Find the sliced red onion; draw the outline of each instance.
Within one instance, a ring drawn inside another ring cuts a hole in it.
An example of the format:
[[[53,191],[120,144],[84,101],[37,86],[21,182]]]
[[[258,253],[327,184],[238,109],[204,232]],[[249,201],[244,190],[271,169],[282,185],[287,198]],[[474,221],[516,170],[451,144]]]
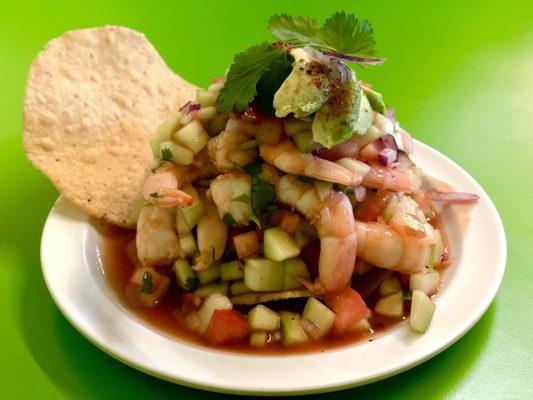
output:
[[[194,102],[189,101],[180,108],[179,111],[182,112],[186,110],[187,110],[187,114],[189,114],[195,111],[197,111],[201,109],[201,105],[197,103],[192,103]]]
[[[387,115],[389,118],[393,123],[393,125],[396,125],[397,121],[395,117],[395,109],[393,108],[387,108]]]
[[[367,191],[366,187],[362,186],[356,186],[354,189],[354,193],[356,201],[361,202],[365,200],[367,195]]]
[[[359,147],[357,143],[352,138],[338,145],[328,148],[321,146],[312,152],[313,154],[319,157],[330,161],[334,161],[338,160],[342,158],[350,158],[357,159],[359,152]]]
[[[349,67],[346,66],[342,61],[335,59],[334,58],[331,62],[331,67],[338,72],[339,77],[338,81],[339,85],[344,83],[350,79],[352,73]]]
[[[479,196],[475,194],[466,193],[460,192],[442,192],[435,190],[429,190],[426,194],[434,201],[443,201],[443,202],[463,204],[476,202],[479,200]]]
[[[334,52],[325,51],[322,53],[328,56],[333,57],[355,62],[360,65],[379,65],[383,64],[386,60],[385,58],[376,58],[368,57],[352,56],[338,53]]]
[[[397,151],[398,150],[398,146],[396,140],[394,136],[390,134],[385,134],[380,138],[385,148],[389,148],[395,150],[393,151]]]
[[[187,109],[192,103],[193,102],[189,101],[183,105],[179,110],[181,112]]]
[[[444,252],[441,257],[441,260],[440,261],[444,263],[450,260],[450,253],[448,252]]]
[[[382,149],[378,155],[378,161],[384,166],[389,166],[396,161],[397,157],[397,150],[395,150],[391,148],[385,147],[387,148]]]

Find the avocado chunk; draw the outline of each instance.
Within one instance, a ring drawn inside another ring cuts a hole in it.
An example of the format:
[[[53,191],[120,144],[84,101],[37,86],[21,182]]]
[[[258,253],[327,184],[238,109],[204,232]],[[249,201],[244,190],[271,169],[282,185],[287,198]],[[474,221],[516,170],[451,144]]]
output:
[[[354,134],[360,135],[360,136],[365,134],[371,126],[373,121],[373,110],[369,101],[367,97],[362,93],[358,117],[354,127]]]
[[[363,87],[364,94],[365,94],[373,110],[387,117],[386,112],[387,110],[381,94],[369,88],[365,87]]]
[[[312,124],[313,140],[328,148],[341,143],[351,138],[357,125],[360,114],[362,103],[362,90],[355,77],[355,74],[351,70],[351,77],[343,84],[335,88],[330,98],[316,113]],[[361,130],[365,127],[362,126],[357,128]]]
[[[273,103],[276,116],[282,118],[293,112],[295,117],[300,118],[311,114],[319,109],[328,99],[331,88],[331,81],[329,77],[329,68],[321,59],[320,52],[308,47],[292,49],[290,54],[294,57],[293,68],[291,72],[274,95]]]
[[[264,231],[264,254],[266,258],[275,261],[282,261],[299,256],[300,248],[291,236],[278,227],[270,228]]]

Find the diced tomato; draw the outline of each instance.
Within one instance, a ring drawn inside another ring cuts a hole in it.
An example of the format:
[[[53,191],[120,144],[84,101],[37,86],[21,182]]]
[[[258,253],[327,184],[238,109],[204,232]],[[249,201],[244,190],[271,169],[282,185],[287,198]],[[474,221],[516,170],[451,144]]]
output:
[[[410,281],[410,276],[409,274],[397,272],[397,276],[403,286],[408,286]]]
[[[340,333],[348,331],[358,322],[369,315],[369,311],[365,303],[360,294],[350,287],[347,287],[338,293],[326,296],[325,300],[327,305],[335,312],[335,327]]]
[[[334,161],[338,160],[342,158],[357,158],[359,151],[359,147],[357,143],[352,139],[330,148],[322,147],[312,152],[319,157],[330,161]]]
[[[298,214],[291,212],[287,210],[283,210],[279,209],[270,214],[269,221],[273,226],[279,226],[282,230],[292,235],[296,230],[301,222],[301,218]]]
[[[206,334],[206,338],[210,343],[218,345],[246,338],[250,333],[250,327],[245,317],[239,312],[235,310],[215,310],[212,315],[210,323]]]
[[[181,299],[182,311],[185,313],[189,313],[188,312],[197,310],[201,307],[202,300],[200,297],[193,293],[183,293],[181,297]]]
[[[362,212],[361,219],[366,222],[375,221],[380,214],[384,211],[390,201],[394,197],[394,193],[389,191],[379,189],[368,204]]]

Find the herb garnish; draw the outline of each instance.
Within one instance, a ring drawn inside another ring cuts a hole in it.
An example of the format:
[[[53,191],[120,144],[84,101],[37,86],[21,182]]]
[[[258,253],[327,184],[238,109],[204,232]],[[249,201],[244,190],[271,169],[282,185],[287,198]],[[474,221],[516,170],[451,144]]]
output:
[[[147,294],[151,294],[153,290],[153,277],[151,273],[149,272],[144,272],[143,277],[143,284],[140,290],[141,292],[142,293]]]
[[[171,161],[173,156],[172,151],[168,148],[165,148],[161,149],[161,159],[164,161]]]

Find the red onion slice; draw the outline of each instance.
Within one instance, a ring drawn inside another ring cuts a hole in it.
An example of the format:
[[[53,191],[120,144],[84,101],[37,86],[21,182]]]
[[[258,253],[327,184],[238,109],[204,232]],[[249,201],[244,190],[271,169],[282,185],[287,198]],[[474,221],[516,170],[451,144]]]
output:
[[[362,186],[356,186],[354,189],[354,193],[356,201],[361,202],[365,200],[367,195],[367,191],[366,187]]]
[[[385,147],[387,148],[382,149],[379,154],[378,157],[378,161],[384,166],[389,166],[396,161],[397,157],[397,150],[395,150],[391,148]]]
[[[352,158],[357,159],[359,152],[359,147],[357,143],[352,139],[351,139],[338,145],[328,148],[322,146],[317,149],[313,151],[313,154],[319,157],[330,161],[334,161],[338,160],[342,158]]]
[[[350,61],[355,62],[360,65],[380,65],[382,64],[387,60],[384,58],[362,57],[358,56],[352,56],[338,53],[334,52],[325,51],[322,53],[328,56],[342,59]]]
[[[398,146],[396,140],[394,136],[390,134],[386,134],[380,137],[383,144],[386,148],[388,148],[392,149],[396,151],[398,150]]]
[[[441,201],[451,203],[461,204],[474,203],[479,200],[479,196],[475,194],[466,193],[460,192],[441,192],[433,189],[426,192],[426,196],[427,195],[434,201]]]
[[[181,112],[187,110],[187,114],[189,114],[195,111],[197,111],[201,109],[201,105],[197,103],[194,103],[190,101],[185,104],[178,110]]]

